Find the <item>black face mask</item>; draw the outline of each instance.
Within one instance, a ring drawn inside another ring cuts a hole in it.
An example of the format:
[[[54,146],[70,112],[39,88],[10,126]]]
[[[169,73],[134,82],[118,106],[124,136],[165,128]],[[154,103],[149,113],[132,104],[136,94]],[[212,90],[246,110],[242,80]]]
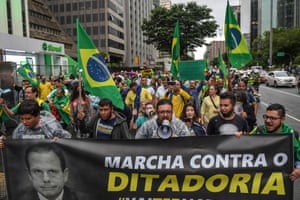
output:
[[[229,111],[231,112],[226,113],[222,113],[222,115],[224,118],[228,118],[228,117],[232,116],[233,112],[233,110]]]

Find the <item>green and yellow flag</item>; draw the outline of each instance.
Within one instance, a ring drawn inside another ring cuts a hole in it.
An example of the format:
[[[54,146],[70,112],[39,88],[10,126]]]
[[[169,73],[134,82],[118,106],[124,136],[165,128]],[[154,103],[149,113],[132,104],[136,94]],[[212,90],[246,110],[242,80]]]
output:
[[[26,80],[29,80],[32,86],[38,87],[39,83],[39,82],[34,72],[33,71],[32,67],[27,63],[28,64],[23,65],[17,69],[18,73]]]
[[[218,55],[218,64],[219,68],[221,71],[223,75],[223,76],[222,78],[227,80],[228,78],[228,70],[227,65],[226,65],[220,52],[220,50],[219,48]]]
[[[208,53],[206,53],[205,56],[205,66],[204,71],[208,72],[209,70],[209,64],[208,57]]]
[[[5,113],[1,105],[0,106],[0,121],[5,122],[9,120],[9,116]]]
[[[66,58],[67,57],[69,69],[71,72],[71,73],[74,77],[78,77],[78,71],[79,73],[78,64],[72,57],[68,56],[70,55],[65,54]],[[71,67],[71,71],[70,69]]]
[[[227,6],[226,10],[224,31],[225,37],[225,44],[229,51],[229,60],[231,65],[235,68],[241,68],[245,66],[252,60],[252,56],[250,52],[249,51],[246,41],[242,33],[241,34],[240,28],[235,17],[231,8],[228,1],[227,2]]]
[[[172,58],[171,67],[171,71],[173,78],[177,80],[178,78],[178,66],[180,58],[180,42],[179,25],[179,21],[177,21],[176,24],[174,31],[174,33],[172,43]]]
[[[112,101],[113,105],[121,109],[124,109],[124,104],[118,89],[115,84],[107,67],[105,61],[100,54],[98,50],[86,32],[77,19],[76,23],[77,27],[77,43],[78,63],[79,67],[83,70],[82,75],[84,83],[84,88],[93,95],[97,96],[101,98],[107,98]]]

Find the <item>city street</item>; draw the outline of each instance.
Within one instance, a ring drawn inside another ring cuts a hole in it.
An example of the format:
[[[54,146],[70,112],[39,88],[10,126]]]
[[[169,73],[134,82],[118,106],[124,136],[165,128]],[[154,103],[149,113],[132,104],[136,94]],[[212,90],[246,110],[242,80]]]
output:
[[[258,124],[263,124],[263,121],[262,116],[267,106],[272,103],[279,103],[285,106],[286,110],[286,123],[290,125],[298,131],[300,130],[300,96],[297,92],[297,88],[293,88],[281,87],[279,88],[267,87],[263,84],[261,84],[260,89],[261,98],[261,102],[259,104],[259,110],[257,118],[258,118]]]
[[[286,123],[292,126],[295,130],[300,131],[300,96],[298,93],[297,88],[288,88],[284,87],[280,88],[267,87],[263,84],[261,84],[260,89],[261,98],[261,102],[259,104],[259,109],[257,117],[259,126],[260,125],[264,123],[263,122],[262,115],[263,115],[265,111],[267,106],[271,103],[279,103],[285,106],[286,110]],[[296,200],[300,199],[300,180],[297,180],[294,185],[294,200]]]

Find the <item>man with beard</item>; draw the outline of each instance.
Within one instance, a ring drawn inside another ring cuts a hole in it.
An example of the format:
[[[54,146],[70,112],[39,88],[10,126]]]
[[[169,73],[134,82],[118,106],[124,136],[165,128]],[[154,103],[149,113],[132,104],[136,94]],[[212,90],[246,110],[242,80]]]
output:
[[[292,127],[288,125],[284,122],[285,118],[285,107],[280,104],[274,103],[276,104],[272,104],[267,107],[266,112],[263,116],[264,121],[264,125],[258,127],[252,132],[249,134],[292,134],[294,137],[293,141],[295,157],[295,168],[291,174],[289,175],[290,179],[294,181],[295,180],[300,177],[300,143],[298,138],[298,134]]]
[[[173,111],[173,107],[171,101],[168,99],[162,99],[158,101],[157,106],[157,115],[153,116],[150,120],[147,121],[141,126],[136,134],[135,139],[140,139],[160,138],[160,137],[158,133],[159,128],[164,124],[166,124],[163,126],[168,126],[171,130],[171,136],[169,137],[177,137],[190,136],[190,133],[187,127],[184,122],[174,116]]]
[[[84,119],[85,113],[81,110],[78,111],[77,117],[79,120],[79,127],[82,132],[87,133],[91,133],[92,137],[96,139],[110,140],[111,139],[131,139],[131,135],[130,135],[126,119],[120,112],[115,111],[111,100],[105,98],[100,100],[99,105],[99,110],[97,114],[92,117],[90,121],[86,123]]]
[[[247,122],[247,121],[240,116],[234,113],[234,107],[236,102],[236,98],[234,94],[231,92],[225,92],[220,95],[220,111],[218,115],[210,119],[210,120],[207,127],[207,135],[236,135],[238,136],[242,134],[247,134],[248,127]]]

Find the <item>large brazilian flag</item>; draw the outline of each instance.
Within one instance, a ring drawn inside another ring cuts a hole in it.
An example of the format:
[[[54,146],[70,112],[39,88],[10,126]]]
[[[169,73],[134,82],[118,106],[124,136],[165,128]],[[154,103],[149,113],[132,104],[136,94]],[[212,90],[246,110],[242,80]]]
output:
[[[231,65],[235,68],[241,68],[245,66],[252,60],[252,56],[249,51],[246,41],[243,35],[240,30],[240,28],[235,17],[231,8],[228,1],[227,2],[227,6],[226,10],[224,32],[225,30],[225,42],[226,46],[229,50],[229,58]]]
[[[17,69],[18,73],[26,80],[28,80],[31,84],[33,86],[38,87],[39,83],[39,82],[34,72],[33,71],[32,67],[28,63],[24,65],[23,65]]]
[[[77,44],[78,62],[79,66],[83,71],[82,75],[84,83],[84,88],[93,95],[97,96],[101,98],[107,98],[111,100],[114,106],[121,109],[124,109],[124,104],[118,89],[115,84],[107,67],[105,61],[99,53],[98,49],[97,49],[92,41],[86,32],[77,19],[76,23],[77,27]]]

